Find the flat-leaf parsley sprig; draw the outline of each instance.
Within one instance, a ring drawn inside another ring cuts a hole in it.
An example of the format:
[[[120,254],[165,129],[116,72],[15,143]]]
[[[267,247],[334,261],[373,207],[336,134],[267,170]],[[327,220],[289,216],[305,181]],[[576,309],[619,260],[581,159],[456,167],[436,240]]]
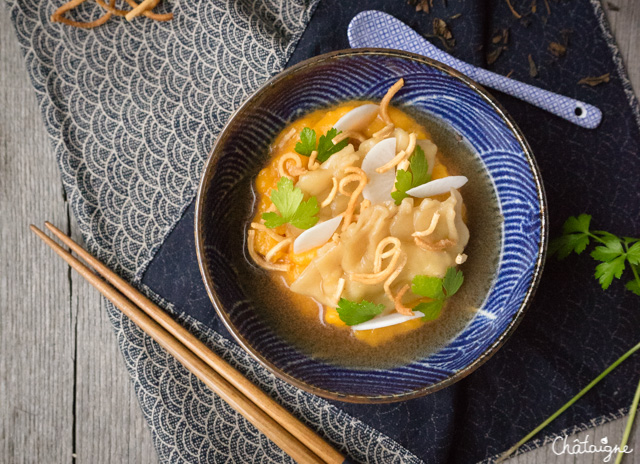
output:
[[[348,138],[334,144],[332,140],[340,133],[337,129],[331,128],[325,135],[321,135],[316,146],[316,132],[308,127],[305,127],[300,134],[300,142],[296,143],[295,150],[296,152],[304,156],[310,157],[313,151],[317,150],[318,153],[316,158],[321,164],[332,155],[338,152],[347,146],[349,142]]]
[[[382,313],[385,307],[381,304],[377,305],[366,300],[359,302],[354,302],[341,297],[336,308],[340,319],[347,325],[350,326],[359,324],[365,322]]]
[[[550,253],[555,254],[560,259],[564,259],[573,252],[580,254],[585,250],[592,240],[599,243],[589,255],[594,259],[600,262],[595,268],[595,275],[604,290],[608,289],[614,278],[621,279],[628,263],[634,280],[627,281],[625,287],[640,297],[640,280],[638,269],[640,262],[640,238],[619,237],[607,231],[591,230],[590,225],[592,217],[586,214],[582,214],[576,217],[572,216],[567,219],[563,226],[563,235],[553,240],[550,245]]]
[[[417,144],[410,159],[410,171],[399,169],[396,175],[395,191],[390,194],[395,201],[396,205],[400,205],[401,201],[409,195],[406,192],[412,188],[416,187],[430,181],[431,177],[428,173],[428,162],[422,148]]]
[[[438,318],[446,300],[455,294],[463,284],[464,278],[462,271],[458,271],[453,267],[448,268],[444,278],[422,275],[416,275],[412,281],[411,291],[415,294],[432,299],[432,301],[419,303],[413,310],[422,312],[424,316],[421,320],[433,320]]]
[[[262,214],[262,218],[265,222],[265,226],[269,228],[275,228],[288,223],[300,229],[308,229],[317,223],[318,219],[317,214],[319,210],[316,197],[312,196],[307,201],[303,201],[304,195],[300,188],[294,187],[292,180],[286,177],[281,177],[277,185],[277,190],[272,190],[270,198],[280,214],[273,212],[266,212]]]

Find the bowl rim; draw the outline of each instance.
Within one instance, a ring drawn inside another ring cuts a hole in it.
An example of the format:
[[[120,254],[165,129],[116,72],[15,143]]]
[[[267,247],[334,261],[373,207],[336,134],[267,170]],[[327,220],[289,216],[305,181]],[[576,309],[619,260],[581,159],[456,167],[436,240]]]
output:
[[[445,64],[424,56],[400,50],[377,48],[358,48],[338,50],[315,56],[283,70],[268,80],[232,113],[217,137],[203,168],[197,192],[194,225],[195,243],[197,259],[202,279],[210,299],[218,315],[227,329],[243,349],[278,378],[300,389],[327,399],[353,403],[378,404],[409,400],[427,395],[451,385],[468,376],[492,357],[510,337],[522,320],[538,287],[546,258],[548,235],[548,210],[546,196],[540,172],[532,150],[520,128],[499,102],[480,85],[467,76]],[[300,70],[311,67],[323,62],[348,56],[366,56],[379,55],[396,57],[410,60],[433,67],[461,81],[489,103],[514,135],[520,146],[531,170],[540,207],[540,239],[536,261],[533,271],[532,279],[522,302],[506,327],[494,342],[469,364],[441,381],[429,386],[401,394],[372,396],[347,394],[318,387],[301,380],[281,370],[255,349],[249,343],[237,330],[224,310],[212,285],[213,277],[204,263],[204,247],[201,230],[203,222],[201,218],[204,206],[203,194],[211,171],[215,170],[220,156],[217,152],[219,145],[226,140],[226,132],[237,116],[245,110],[263,91]]]

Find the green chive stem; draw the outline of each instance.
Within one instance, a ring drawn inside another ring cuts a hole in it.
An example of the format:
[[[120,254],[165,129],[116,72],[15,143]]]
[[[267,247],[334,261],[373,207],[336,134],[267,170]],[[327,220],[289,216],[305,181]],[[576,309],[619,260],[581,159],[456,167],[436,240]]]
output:
[[[627,444],[631,431],[640,399],[640,380],[629,412],[629,415],[626,426],[620,446],[620,450],[624,450]],[[615,464],[620,464],[625,453],[621,452],[617,454]]]
[[[500,456],[496,462],[499,463],[505,460],[521,446],[532,438],[583,396],[620,364],[627,359],[627,358],[640,349],[640,343],[638,343],[619,358],[599,375],[575,396],[537,427],[512,447]]]

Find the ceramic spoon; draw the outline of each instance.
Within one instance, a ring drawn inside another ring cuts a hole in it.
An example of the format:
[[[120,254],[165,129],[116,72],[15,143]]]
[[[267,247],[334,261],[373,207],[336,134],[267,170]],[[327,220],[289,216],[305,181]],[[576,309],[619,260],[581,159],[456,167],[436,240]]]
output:
[[[359,14],[352,19],[348,28],[348,38],[352,48],[365,48],[369,47],[397,49],[423,55],[448,65],[479,83],[515,97],[547,111],[582,127],[592,129],[597,127],[601,122],[602,114],[598,108],[583,102],[535,87],[471,65],[458,59],[439,49],[398,19],[381,11],[369,10]]]

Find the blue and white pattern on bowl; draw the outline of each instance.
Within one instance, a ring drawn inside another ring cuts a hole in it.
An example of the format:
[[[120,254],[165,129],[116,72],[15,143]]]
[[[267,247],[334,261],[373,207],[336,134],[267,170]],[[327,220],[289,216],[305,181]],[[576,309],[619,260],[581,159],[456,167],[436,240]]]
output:
[[[196,244],[201,271],[210,296],[220,316],[239,343],[279,376],[301,388],[328,398],[357,402],[388,402],[420,396],[444,387],[469,374],[498,349],[516,327],[538,283],[546,248],[546,204],[540,176],[529,147],[519,130],[498,104],[472,81],[444,65],[410,53],[377,49],[356,49],[319,56],[287,70],[274,78],[243,105],[229,122],[217,141],[203,175],[197,201],[196,224]],[[287,123],[312,110],[352,99],[379,100],[401,76],[406,84],[393,103],[437,116],[449,124],[473,146],[493,181],[504,222],[501,253],[497,277],[483,306],[465,329],[445,347],[424,359],[390,369],[355,369],[329,364],[303,353],[280,338],[258,315],[260,303],[251,299],[241,278],[250,266],[245,249],[246,225],[251,213],[249,192],[256,175],[268,160],[267,146]]]

